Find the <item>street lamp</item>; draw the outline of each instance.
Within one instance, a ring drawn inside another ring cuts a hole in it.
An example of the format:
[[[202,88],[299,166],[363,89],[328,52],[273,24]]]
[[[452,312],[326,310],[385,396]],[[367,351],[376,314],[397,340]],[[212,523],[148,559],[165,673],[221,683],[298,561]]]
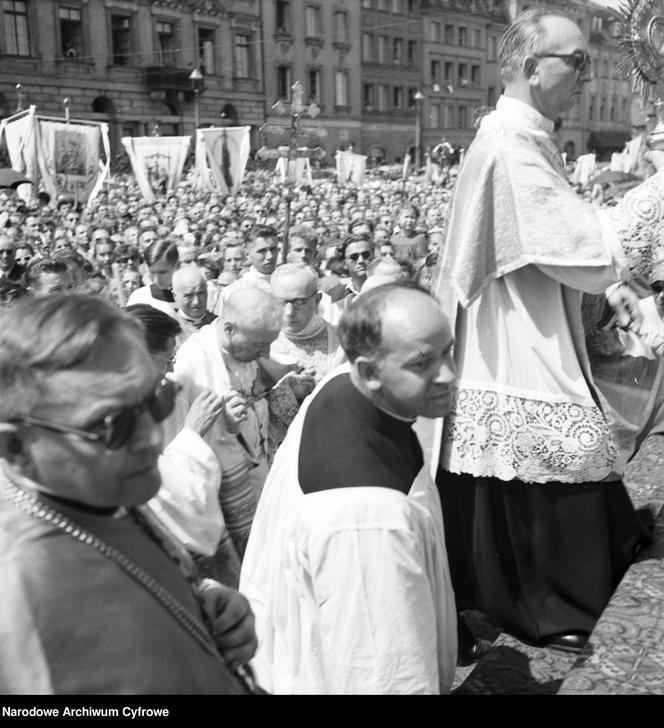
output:
[[[194,137],[199,124],[199,95],[201,90],[203,75],[198,66],[196,66],[189,75],[189,79],[194,93],[194,112],[195,116]]]
[[[415,101],[416,107],[415,143],[415,175],[420,167],[421,156],[420,148],[421,126],[422,121],[421,118],[421,109],[422,101],[424,97],[420,90],[417,90],[413,97]]]

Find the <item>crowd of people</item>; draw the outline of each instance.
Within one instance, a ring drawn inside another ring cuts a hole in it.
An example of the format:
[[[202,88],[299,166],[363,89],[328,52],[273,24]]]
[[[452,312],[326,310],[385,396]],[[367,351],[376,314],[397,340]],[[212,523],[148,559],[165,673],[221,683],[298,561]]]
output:
[[[662,175],[656,173],[609,208],[591,204],[571,186],[552,136],[555,119],[567,111],[591,73],[586,41],[575,22],[550,11],[527,11],[507,29],[500,50],[505,91],[494,110],[484,116],[457,178],[433,185],[421,176],[399,181],[371,176],[359,187],[324,179],[296,188],[290,203],[270,172],[249,172],[235,197],[197,191],[187,180],[154,202],[143,201],[131,176],[117,177],[86,207],[42,193],[26,204],[11,190],[0,196],[0,572],[6,592],[0,616],[0,693],[256,693],[249,661],[263,689],[280,693],[442,693],[450,691],[457,662],[478,660],[484,648],[463,619],[464,610],[480,610],[497,626],[530,643],[566,650],[582,649],[618,581],[650,534],[634,509],[622,481],[623,468],[664,399],[651,395],[663,376],[648,380],[649,406],[627,432],[624,400],[612,396],[601,335],[627,328],[659,357],[664,339],[659,316],[664,277],[659,248],[664,215]],[[442,443],[429,466],[411,425],[419,417],[442,419]]]

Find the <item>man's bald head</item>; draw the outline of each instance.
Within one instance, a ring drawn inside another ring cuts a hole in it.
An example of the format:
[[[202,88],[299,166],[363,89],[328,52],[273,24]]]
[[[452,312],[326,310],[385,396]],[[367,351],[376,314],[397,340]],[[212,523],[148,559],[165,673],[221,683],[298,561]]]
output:
[[[207,280],[203,270],[197,266],[186,266],[173,271],[172,290],[176,306],[187,318],[199,320],[206,314],[208,297]]]
[[[177,269],[174,271],[172,279],[172,288],[173,292],[180,291],[203,282],[206,282],[206,277],[203,269],[197,266],[186,266]]]
[[[230,292],[224,302],[218,326],[221,348],[238,361],[243,362],[250,362],[262,357],[269,357],[270,344],[277,338],[281,325],[282,309],[273,297],[268,292],[250,286],[238,288]]]
[[[273,294],[276,287],[281,287],[285,281],[290,285],[296,285],[309,295],[316,293],[318,289],[318,276],[312,267],[298,263],[286,263],[277,267],[272,275],[270,282]]]
[[[381,286],[362,294],[349,305],[339,324],[339,340],[351,363],[351,379],[355,387],[379,408],[400,417],[414,420],[417,416],[434,417],[446,416],[450,411],[456,373],[452,352],[453,339],[448,322],[437,300],[426,291],[414,286],[395,283]]]

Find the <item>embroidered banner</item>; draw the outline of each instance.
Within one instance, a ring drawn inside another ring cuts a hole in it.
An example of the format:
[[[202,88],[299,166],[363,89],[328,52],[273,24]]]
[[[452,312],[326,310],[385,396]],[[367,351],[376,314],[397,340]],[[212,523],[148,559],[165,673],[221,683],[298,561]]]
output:
[[[200,189],[217,189],[224,194],[236,194],[243,179],[250,151],[250,126],[241,126],[239,127],[216,127],[197,130],[196,149],[196,186]]]
[[[96,196],[108,175],[110,166],[110,147],[107,124],[82,120],[61,120],[38,115],[34,105],[26,112],[21,112],[3,121],[0,130],[5,136],[13,168],[23,171],[33,182],[32,186],[25,185],[17,191],[22,198],[28,200],[36,195],[39,189],[44,189],[54,199],[62,195],[70,197],[78,203],[88,203]]]
[[[283,157],[278,159],[275,170],[279,175],[282,182],[284,182],[288,179],[297,185],[313,185],[310,161],[308,157],[300,157],[293,160],[288,160]]]
[[[336,156],[337,182],[340,184],[353,183],[359,186],[363,183],[366,165],[366,156],[347,151],[337,151]]]
[[[123,137],[121,141],[129,157],[136,180],[142,195],[147,201],[154,201],[156,195],[164,194],[175,189],[180,182],[186,157],[191,140],[189,136],[148,136],[146,137]]]

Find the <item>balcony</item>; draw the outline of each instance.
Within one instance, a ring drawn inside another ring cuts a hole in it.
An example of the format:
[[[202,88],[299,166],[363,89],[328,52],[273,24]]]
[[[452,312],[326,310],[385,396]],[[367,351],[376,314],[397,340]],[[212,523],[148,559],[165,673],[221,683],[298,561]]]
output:
[[[144,69],[144,82],[147,88],[151,92],[163,92],[169,95],[179,92],[183,92],[185,100],[192,101],[194,94],[189,76],[191,69],[184,69],[167,66],[149,66]],[[204,90],[204,85],[200,88],[200,92]]]

